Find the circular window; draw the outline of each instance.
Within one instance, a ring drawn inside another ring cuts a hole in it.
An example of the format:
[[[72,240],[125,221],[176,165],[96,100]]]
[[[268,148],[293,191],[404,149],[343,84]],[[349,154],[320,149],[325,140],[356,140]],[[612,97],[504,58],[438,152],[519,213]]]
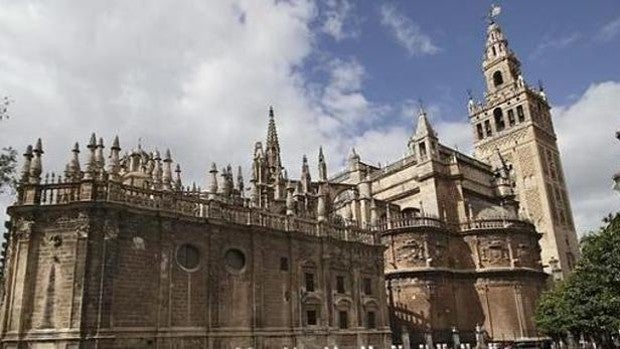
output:
[[[199,265],[200,261],[200,252],[198,248],[192,245],[188,244],[184,244],[179,247],[176,255],[177,263],[184,269],[192,271],[196,269]]]
[[[241,250],[235,249],[230,249],[225,253],[224,260],[225,258],[225,263],[228,269],[234,272],[239,272],[245,267],[246,261],[245,256]]]

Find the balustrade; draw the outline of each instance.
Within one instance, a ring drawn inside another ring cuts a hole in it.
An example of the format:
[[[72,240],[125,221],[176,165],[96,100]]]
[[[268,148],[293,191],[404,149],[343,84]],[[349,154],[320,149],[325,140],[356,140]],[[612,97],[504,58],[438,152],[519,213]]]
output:
[[[311,236],[326,237],[341,240],[358,242],[366,244],[380,244],[379,240],[375,238],[375,233],[352,225],[348,226],[325,222],[319,222],[310,218],[287,216],[250,208],[244,206],[207,199],[203,194],[190,192],[157,190],[142,188],[111,181],[84,181],[34,185],[25,185],[20,188],[20,192],[31,191],[34,195],[34,202],[23,202],[24,195],[21,195],[17,205],[33,204],[38,205],[55,205],[68,204],[76,202],[100,201],[123,204],[141,208],[154,209],[193,217],[223,221],[234,224],[258,226],[276,230],[295,232]]]

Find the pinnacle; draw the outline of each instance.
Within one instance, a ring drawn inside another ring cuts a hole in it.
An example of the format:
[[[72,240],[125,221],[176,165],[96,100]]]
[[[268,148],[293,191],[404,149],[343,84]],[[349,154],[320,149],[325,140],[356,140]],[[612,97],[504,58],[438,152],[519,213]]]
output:
[[[96,134],[93,132],[91,135],[88,146],[88,148],[92,148],[96,147]]]
[[[349,156],[350,159],[359,158],[358,154],[356,152],[355,147],[352,147]]]
[[[272,107],[270,107],[269,112],[269,118],[268,129],[266,146],[268,150],[271,146],[275,146],[278,150],[279,148],[279,144],[276,126],[275,121],[274,112]]]
[[[118,135],[116,135],[113,141],[113,144],[111,149],[121,150],[120,149],[120,144]]]
[[[415,135],[416,138],[426,137],[427,136],[436,137],[436,134],[431,125],[424,110],[421,110],[418,119]]]
[[[34,149],[34,152],[43,153],[42,146],[42,142],[41,138],[38,138]]]

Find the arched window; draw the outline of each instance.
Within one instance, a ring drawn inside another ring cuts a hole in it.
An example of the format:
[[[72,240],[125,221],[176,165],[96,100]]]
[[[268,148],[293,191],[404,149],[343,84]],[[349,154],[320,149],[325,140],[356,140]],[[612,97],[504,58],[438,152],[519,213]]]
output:
[[[418,208],[414,208],[408,207],[410,208],[405,208],[401,211],[401,215],[403,219],[407,219],[417,217],[420,215],[420,211]]]
[[[493,78],[494,86],[496,86],[496,87],[504,83],[503,78],[501,71],[497,71],[493,74]]]
[[[502,112],[501,108],[497,108],[493,110],[495,125],[496,125],[496,129],[498,132],[503,130],[505,128],[505,124],[503,116],[503,112]]]
[[[523,122],[525,119],[523,107],[520,105],[516,107],[517,111],[518,119],[519,122]]]

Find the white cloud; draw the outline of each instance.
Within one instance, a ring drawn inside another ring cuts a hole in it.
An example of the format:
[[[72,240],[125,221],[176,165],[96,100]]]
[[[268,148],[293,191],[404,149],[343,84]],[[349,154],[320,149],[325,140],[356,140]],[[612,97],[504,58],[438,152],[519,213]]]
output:
[[[531,58],[535,58],[540,57],[544,53],[549,50],[556,50],[563,49],[569,47],[579,41],[583,37],[581,33],[576,32],[569,35],[562,37],[555,37],[546,36],[536,47],[530,56]]]
[[[310,25],[317,20],[318,10],[310,1],[220,1],[207,4],[197,0],[193,2],[174,3],[151,1],[147,7],[124,1],[97,3],[76,1],[27,3],[17,2],[0,6],[0,91],[14,99],[10,112],[13,117],[0,123],[0,146],[12,145],[21,151],[37,137],[43,137],[45,152],[43,160],[45,171],[61,171],[69,157],[71,144],[78,139],[83,147],[92,130],[109,141],[118,133],[124,150],[132,149],[141,137],[146,146],[170,147],[174,158],[181,163],[186,182],[196,181],[203,185],[210,162],[240,164],[248,168],[254,141],[265,139],[268,104],[274,104],[285,163],[291,174],[298,173],[302,153],[308,153],[313,164],[319,143],[324,146],[331,172],[336,172],[342,165],[350,147],[355,144],[364,160],[372,162],[395,160],[406,152],[406,144],[415,124],[415,118],[393,120],[361,133],[359,125],[373,123],[389,109],[368,99],[363,92],[367,72],[356,59],[332,59],[326,66],[329,78],[326,84],[311,87],[301,69],[317,46]],[[610,176],[620,168],[618,144],[613,140],[612,129],[618,127],[614,101],[620,100],[619,83],[593,85],[574,105],[556,109],[556,125],[577,223],[580,229],[595,228],[600,217],[619,206],[610,189]],[[441,112],[427,108],[442,142],[447,145],[459,144],[461,151],[471,147],[471,132],[467,122],[448,122],[435,115]],[[420,34],[413,22],[384,5],[385,23],[398,35]],[[415,52],[432,53],[438,50],[428,39],[409,43]]]
[[[323,32],[333,37],[337,41],[349,38],[354,38],[359,36],[359,29],[352,15],[355,6],[348,0],[328,0],[325,2],[324,21],[321,28]]]
[[[389,124],[370,129],[355,137],[353,142],[362,160],[373,165],[379,163],[386,165],[404,157],[407,153],[407,143],[410,137],[415,133],[419,112],[420,104],[411,100],[406,100],[401,105],[399,118],[394,120]],[[458,150],[468,155],[472,154],[473,142],[470,124],[466,121],[445,119],[441,105],[432,104],[424,107],[430,122],[437,134],[440,143]]]
[[[322,104],[330,115],[334,115],[339,120],[343,122],[343,126],[353,126],[354,121],[359,121],[366,124],[372,119],[372,113],[373,107],[364,95],[362,89],[362,85],[366,75],[364,67],[355,60],[351,59],[349,60],[335,59],[328,63],[329,69],[329,80],[323,91]]]
[[[124,150],[133,148],[140,136],[146,145],[171,148],[174,158],[181,163],[186,180],[204,184],[209,163],[214,160],[221,166],[229,162],[248,167],[254,141],[265,139],[268,105],[273,104],[276,110],[283,145],[285,163],[296,169],[302,152],[322,144],[328,149],[338,149],[338,139],[320,127],[334,123],[335,118],[325,113],[319,103],[310,96],[300,69],[316,45],[310,26],[318,14],[311,1],[220,1],[207,4],[202,1],[178,3],[151,1],[147,7],[123,1],[100,4],[79,1],[22,3],[5,4],[0,9],[0,87],[15,101],[11,106],[12,118],[0,125],[0,146],[10,144],[21,151],[37,137],[42,137],[46,152],[43,159],[45,171],[61,171],[68,158],[71,144],[78,139],[83,146],[93,130],[109,141],[118,133]]]
[[[554,108],[554,121],[566,179],[577,229],[580,234],[599,227],[601,219],[609,213],[620,210],[620,195],[612,190],[612,175],[620,170],[620,144],[614,137],[615,130],[620,129],[620,118],[618,114],[617,102],[620,98],[620,82],[610,81],[591,85],[583,95],[573,105]]]
[[[620,32],[620,16],[607,23],[601,28],[597,34],[597,38],[601,41],[610,41],[616,37]]]
[[[45,171],[63,171],[73,141],[80,141],[85,162],[84,146],[92,131],[104,137],[108,144],[115,134],[119,134],[124,151],[134,147],[140,137],[146,147],[171,148],[173,156],[181,165],[185,182],[195,181],[204,186],[210,162],[240,164],[248,170],[254,143],[265,138],[268,105],[274,104],[285,165],[293,176],[298,173],[303,153],[309,153],[312,162],[319,145],[323,145],[332,171],[337,170],[343,163],[357,126],[370,122],[381,109],[366,98],[363,92],[365,69],[354,59],[331,59],[326,66],[329,78],[326,84],[311,85],[303,74],[304,66],[317,47],[312,25],[320,14],[312,1],[221,1],[207,4],[197,0],[180,4],[152,0],[147,7],[123,1],[100,4],[71,1],[59,3],[15,3],[0,7],[0,88],[15,101],[11,106],[11,119],[0,124],[0,146],[11,144],[21,151],[38,137],[42,137],[45,150],[43,161]]]
[[[433,54],[439,52],[439,48],[434,44],[429,36],[421,31],[419,25],[414,22],[409,18],[401,13],[399,11],[394,5],[385,4],[380,8],[381,23],[389,29],[395,37],[398,43],[404,47],[410,55]]]
[[[405,156],[407,149],[407,141],[411,134],[412,129],[394,125],[381,129],[374,129],[368,130],[362,134],[354,138],[353,143],[357,152],[360,156],[362,161],[369,164],[376,165],[380,164],[384,166],[392,162]]]

